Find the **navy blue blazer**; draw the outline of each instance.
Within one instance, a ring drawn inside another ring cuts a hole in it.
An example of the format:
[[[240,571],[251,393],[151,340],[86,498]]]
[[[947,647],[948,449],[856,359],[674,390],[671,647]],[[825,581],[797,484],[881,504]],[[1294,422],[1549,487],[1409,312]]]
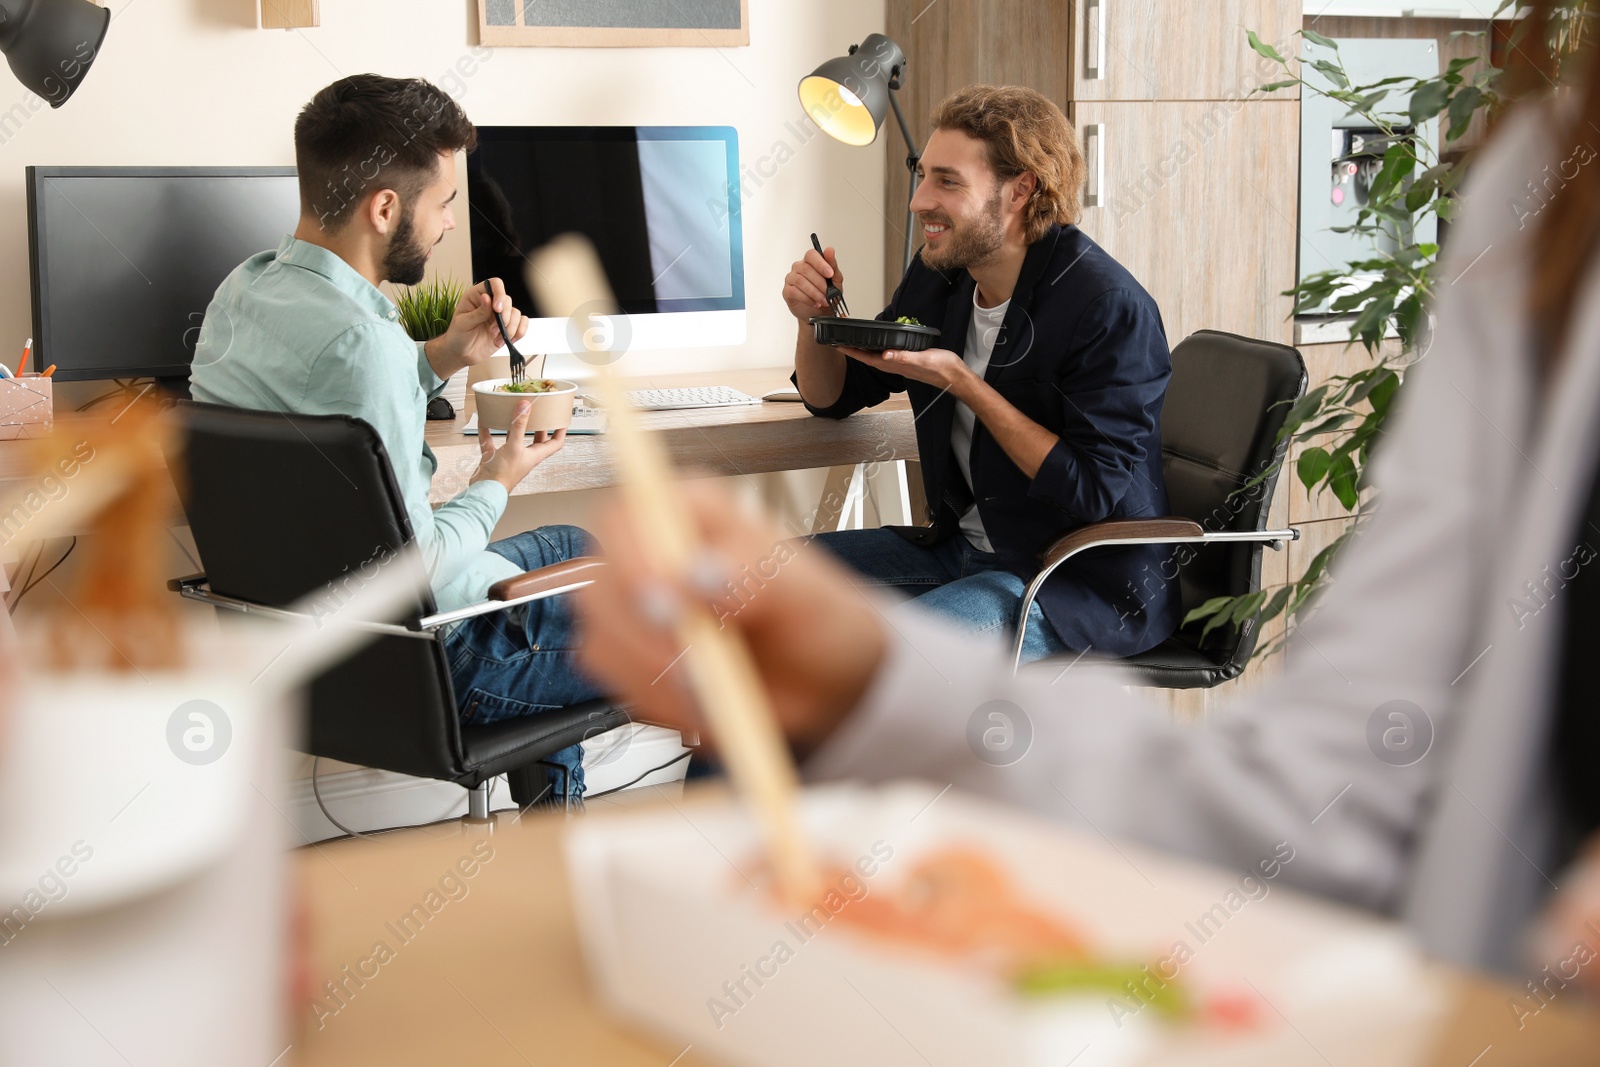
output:
[[[984,380],[1022,413],[1061,438],[1031,480],[1017,467],[979,420],[969,455],[974,486],[968,490],[951,445],[955,400],[932,386],[850,360],[840,400],[825,409],[806,404],[814,415],[841,419],[905,390],[913,407],[925,490],[933,515],[933,527],[899,529],[908,539],[930,545],[959,534],[959,518],[975,498],[984,527],[1003,566],[1026,580],[1035,576],[1047,545],[1078,527],[1108,519],[1134,519],[1170,515],[1161,466],[1160,419],[1172,364],[1158,306],[1131,275],[1076,226],[1055,226],[1029,248]],[[1177,583],[1162,577],[1170,547],[1136,546],[1083,553],[1059,568],[1039,593],[1041,609],[1068,647],[1119,658],[1147,650],[1171,636],[1181,620]],[[965,345],[976,283],[965,269],[942,273],[923,264],[919,253],[879,320],[909,316],[942,331],[937,345],[959,353]]]

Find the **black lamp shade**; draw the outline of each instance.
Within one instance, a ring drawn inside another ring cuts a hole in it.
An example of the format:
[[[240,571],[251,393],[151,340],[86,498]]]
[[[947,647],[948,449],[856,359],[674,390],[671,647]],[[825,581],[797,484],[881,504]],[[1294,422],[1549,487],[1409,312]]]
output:
[[[905,63],[904,53],[898,44],[881,34],[871,34],[848,55],[828,60],[799,82],[799,96],[805,111],[823,131],[846,144],[862,146],[872,143],[890,106],[889,86]]]
[[[112,14],[89,0],[0,0],[0,46],[14,75],[28,89],[46,100],[55,109],[71,96],[97,56]]]

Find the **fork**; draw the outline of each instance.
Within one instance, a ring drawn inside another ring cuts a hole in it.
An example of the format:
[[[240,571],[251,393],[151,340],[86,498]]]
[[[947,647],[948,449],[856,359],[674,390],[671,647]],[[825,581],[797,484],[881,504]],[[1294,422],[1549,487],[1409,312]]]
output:
[[[826,287],[825,296],[830,309],[837,318],[849,318],[848,307],[841,291],[832,279],[828,279]],[[811,233],[811,241],[816,251],[825,258],[822,246],[816,233]]]
[[[513,342],[506,328],[503,320],[498,310],[494,310],[491,297],[491,311],[497,326],[508,350],[510,362],[512,384],[523,384],[526,379],[526,361]]]

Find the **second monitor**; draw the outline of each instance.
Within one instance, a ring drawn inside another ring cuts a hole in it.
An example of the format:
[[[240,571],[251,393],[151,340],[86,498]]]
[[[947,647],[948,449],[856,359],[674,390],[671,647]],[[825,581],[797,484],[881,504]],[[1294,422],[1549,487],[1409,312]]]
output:
[[[603,346],[620,350],[741,345],[746,333],[737,133],[730,127],[485,127],[478,127],[478,147],[467,160],[473,278],[501,277],[517,307],[538,308],[522,278],[528,254],[555,236],[576,231],[594,243],[624,317],[600,326],[616,333]],[[528,354],[584,351],[583,323],[535,317],[519,349]]]

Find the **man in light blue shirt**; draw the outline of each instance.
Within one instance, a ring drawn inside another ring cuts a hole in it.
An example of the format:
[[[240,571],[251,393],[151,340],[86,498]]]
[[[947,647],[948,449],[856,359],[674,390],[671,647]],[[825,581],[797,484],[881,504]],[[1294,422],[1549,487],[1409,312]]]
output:
[[[565,432],[526,434],[526,402],[501,448],[481,434],[482,462],[465,491],[435,510],[428,501],[436,460],[424,440],[425,408],[451,375],[492,355],[503,344],[493,314],[498,310],[512,338],[524,335],[528,325],[495,278],[466,292],[446,333],[423,345],[411,341],[379,284],[421,282],[431,251],[454,224],[455,153],[475,146],[475,130],[450,96],[425,81],[358,74],[321,90],[296,119],[295,138],[302,208],[297,230],[276,249],[254,255],[223,281],[207,311],[190,376],[195,400],[261,410],[357,416],[374,427],[388,454],[441,611],[483,601],[493,582],[586,553],[594,547],[582,529],[548,526],[490,544],[510,492],[538,463],[564,446]],[[460,622],[443,639],[464,723],[483,723],[574,704],[600,694],[574,665],[572,627],[564,598],[553,598]],[[581,746],[552,757],[565,771],[550,778],[553,793],[582,790]]]

